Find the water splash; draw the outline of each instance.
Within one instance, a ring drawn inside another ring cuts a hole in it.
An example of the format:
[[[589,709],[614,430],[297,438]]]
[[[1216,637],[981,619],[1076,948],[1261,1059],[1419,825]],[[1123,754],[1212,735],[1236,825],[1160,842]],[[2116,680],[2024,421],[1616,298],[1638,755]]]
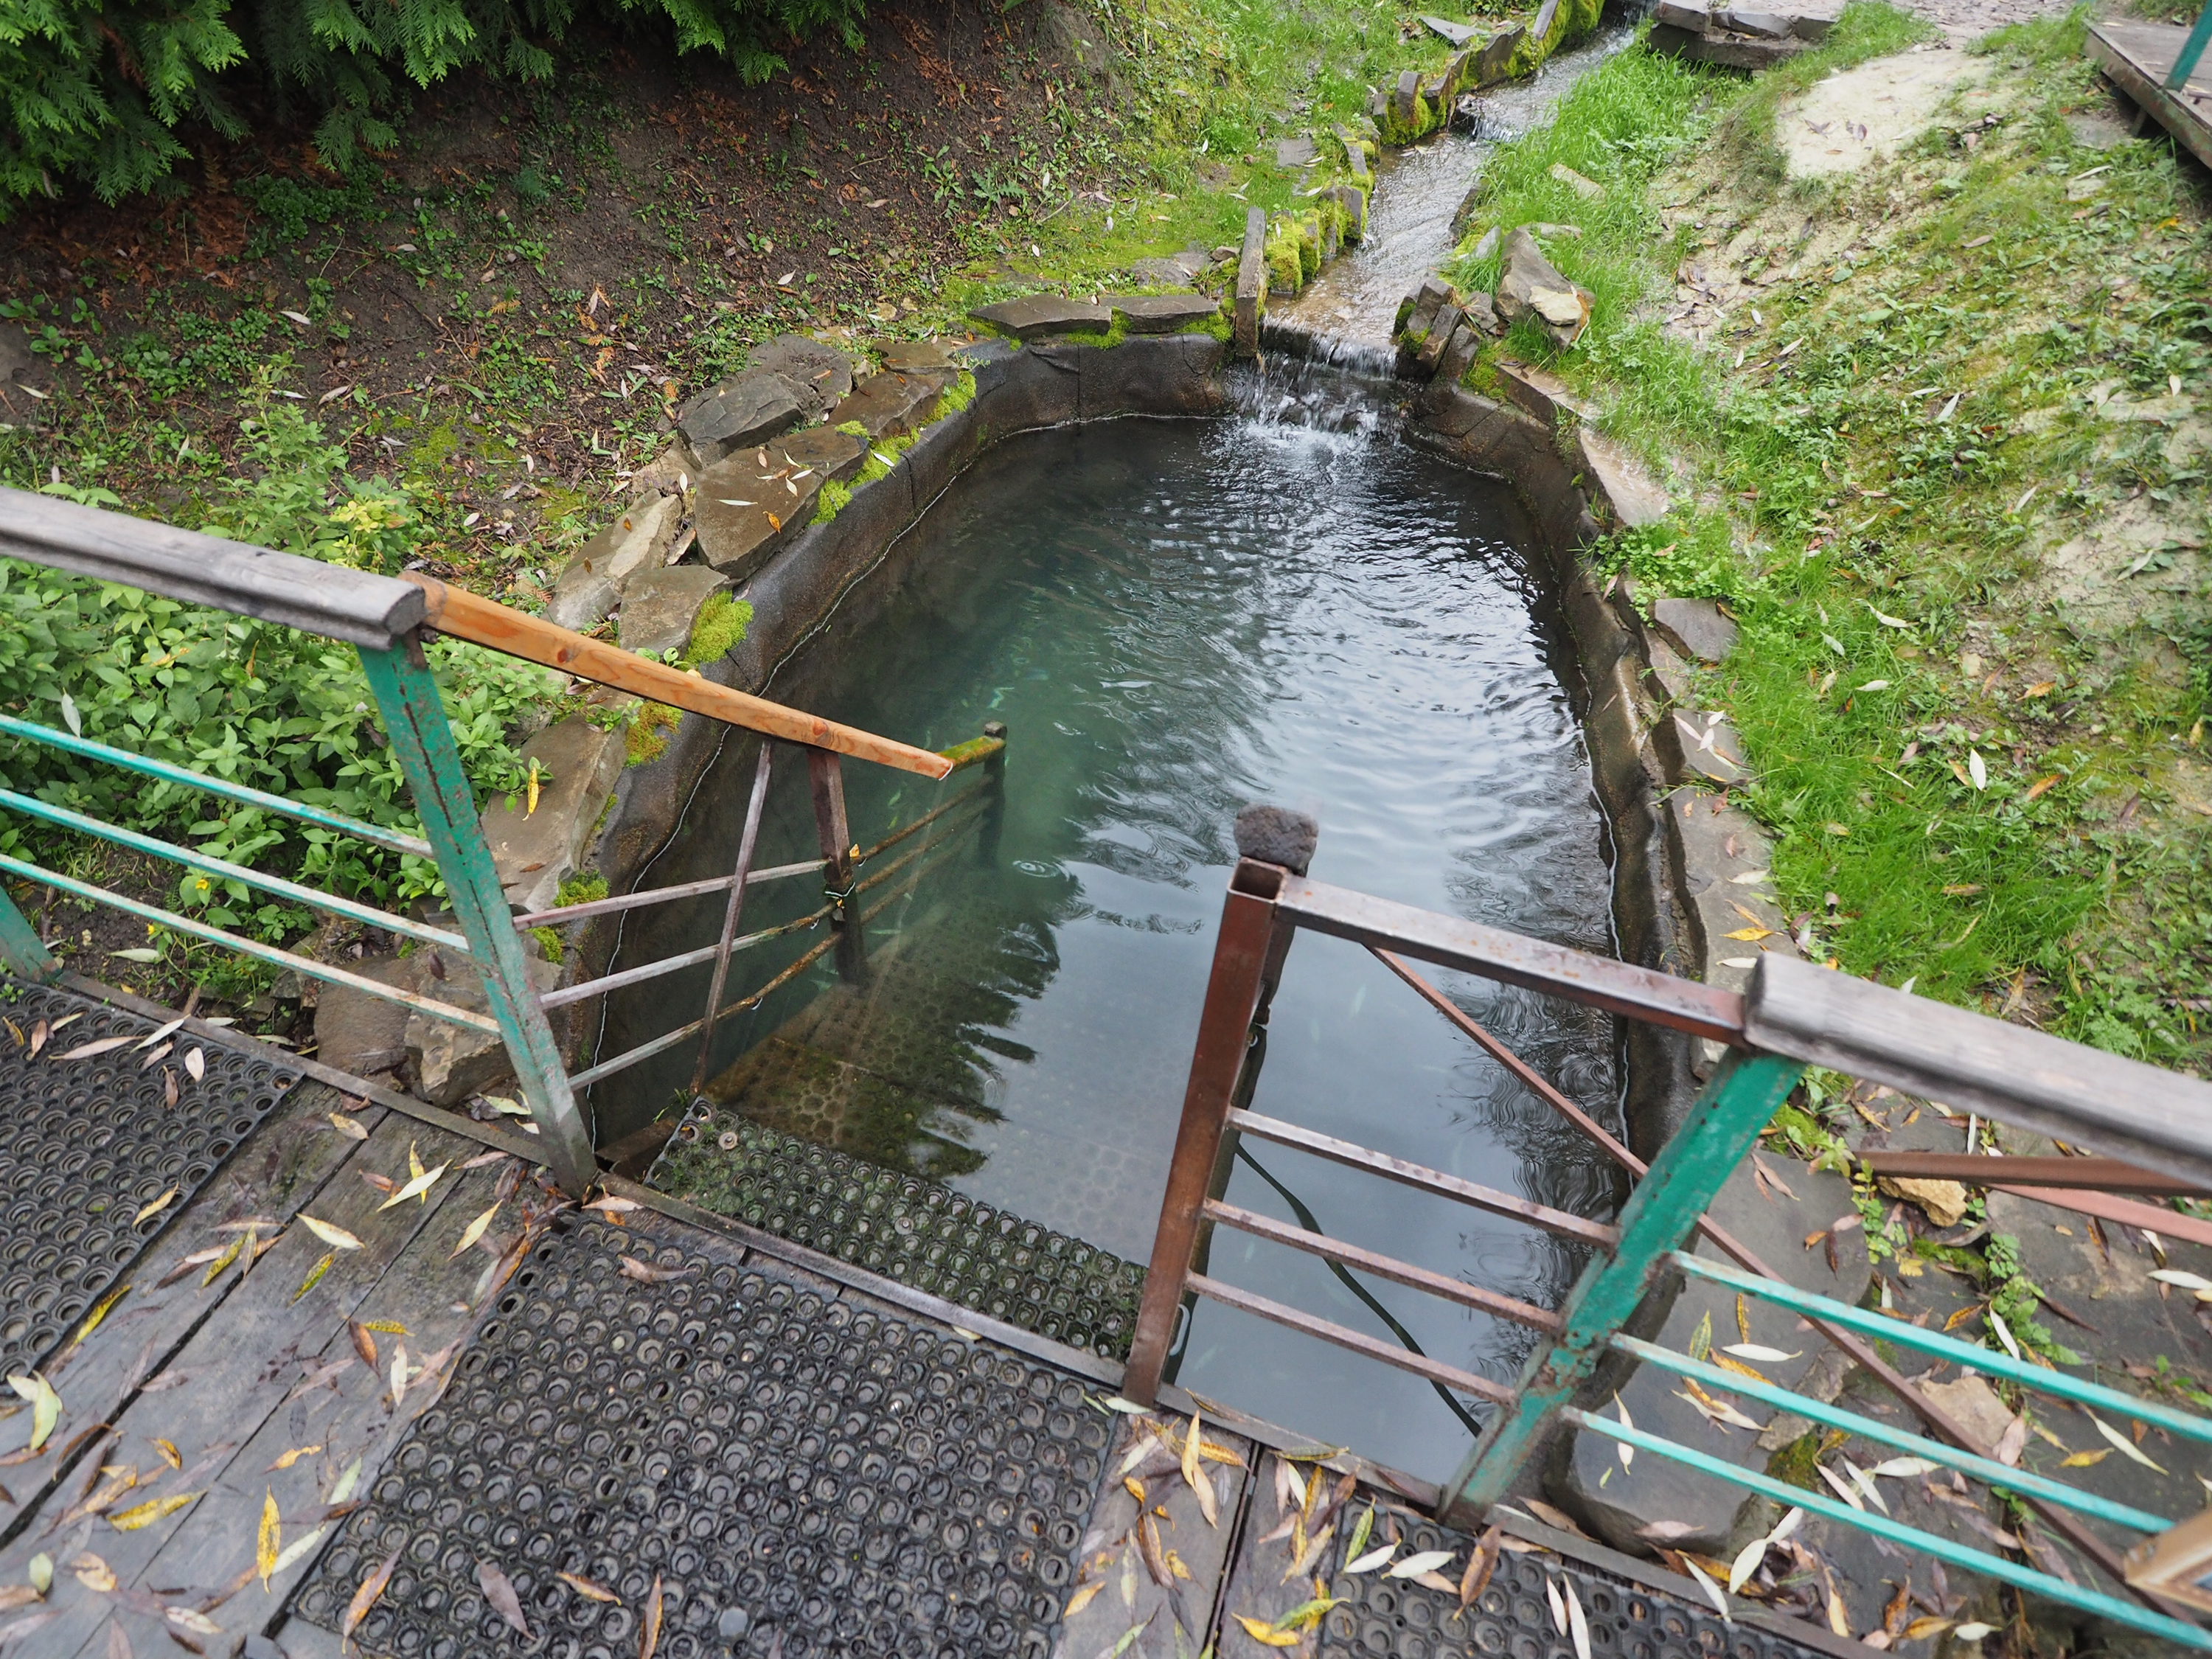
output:
[[[1396,380],[1396,353],[1391,347],[1318,335],[1269,319],[1263,321],[1259,362],[1234,368],[1229,377],[1229,392],[1244,428],[1255,433],[1285,428],[1369,437],[1397,429],[1407,388]]]

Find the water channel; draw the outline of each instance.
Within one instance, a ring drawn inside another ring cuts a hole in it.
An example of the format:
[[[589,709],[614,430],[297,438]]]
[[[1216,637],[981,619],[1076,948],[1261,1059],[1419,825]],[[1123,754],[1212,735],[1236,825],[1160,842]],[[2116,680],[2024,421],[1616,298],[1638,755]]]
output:
[[[708,1092],[723,1110],[923,1177],[1137,1263],[1149,1255],[1228,872],[1233,816],[1254,800],[1293,805],[1321,823],[1316,878],[1595,951],[1611,951],[1609,856],[1577,715],[1579,678],[1531,565],[1532,536],[1512,493],[1402,442],[1389,399],[1343,375],[1238,370],[1243,416],[1209,421],[1127,420],[1016,437],[985,455],[901,542],[769,693],[833,718],[937,748],[1006,723],[1003,804],[927,858],[929,872],[868,927],[865,979],[845,984],[830,957],[719,1031]],[[1603,1215],[1618,1199],[1613,1174],[1569,1128],[1353,945],[1306,935],[1294,949],[1273,1014],[1255,1109],[1570,1210]],[[1179,1346],[1175,1379],[1192,1390],[1433,1479],[1466,1447],[1469,1415],[1427,1384],[1228,1309],[1201,1304]],[[1559,1301],[1580,1261],[1546,1236],[1286,1151],[1252,1146],[1237,1156],[1228,1200],[1546,1305]],[[1517,1375],[1530,1334],[1382,1283],[1353,1285],[1313,1258],[1224,1233],[1208,1270],[1245,1288],[1507,1382]],[[1386,173],[1369,248],[1339,263],[1295,309],[1351,310],[1353,339],[1441,257],[1481,141],[1449,137]],[[1619,1068],[1610,1021],[1523,993],[1445,976],[1456,1000],[1603,1121],[1618,1123]],[[679,836],[645,878],[653,886],[726,872],[735,856],[753,759],[732,743],[701,782]],[[848,763],[846,782],[854,838],[864,845],[969,788]],[[593,1102],[603,1145],[666,1111],[690,1082],[689,1048],[600,1086]],[[694,1017],[705,994],[704,969],[613,1000],[601,1046],[610,1054]],[[759,863],[810,857],[815,837],[804,769],[790,758],[773,785]],[[713,941],[720,908],[639,913],[621,958],[638,962]],[[815,883],[754,889],[747,930],[801,915],[819,900]],[[759,985],[812,940],[800,934],[739,958],[735,986]]]

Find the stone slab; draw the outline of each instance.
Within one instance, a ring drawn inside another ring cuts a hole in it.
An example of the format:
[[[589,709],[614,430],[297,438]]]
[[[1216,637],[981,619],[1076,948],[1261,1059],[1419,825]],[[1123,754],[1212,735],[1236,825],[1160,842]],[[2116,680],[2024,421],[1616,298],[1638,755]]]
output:
[[[1462,314],[1456,304],[1446,303],[1438,309],[1414,355],[1416,374],[1425,378],[1434,376],[1453,335],[1457,330]]]
[[[921,422],[955,376],[950,367],[940,369],[889,370],[865,380],[830,412],[825,431],[858,421],[872,441],[909,431]],[[854,469],[864,463],[854,459]]]
[[[1704,599],[1658,598],[1651,604],[1651,622],[1662,637],[1686,655],[1709,665],[1722,662],[1734,647],[1738,634],[1736,624],[1722,613],[1716,602]]]
[[[736,580],[742,580],[811,519],[822,477],[818,472],[801,480],[789,477],[796,469],[758,447],[739,450],[707,471],[698,482],[695,501],[696,532],[702,556],[711,566]]]
[[[957,374],[962,365],[944,342],[933,338],[923,340],[884,339],[870,343],[886,371],[912,373],[943,370]]]
[[[1795,37],[1810,42],[1820,41],[1840,19],[1844,0],[1794,0],[1787,10],[1791,21],[1791,33]]]
[[[1279,140],[1274,149],[1274,164],[1279,169],[1294,170],[1310,165],[1317,157],[1317,147],[1314,139],[1306,136],[1296,136]]]
[[[1106,295],[1103,303],[1113,312],[1127,319],[1127,331],[1131,334],[1172,334],[1194,323],[1208,320],[1220,314],[1219,301],[1194,291],[1143,296]]]
[[[1493,296],[1498,315],[1510,324],[1529,316],[1559,348],[1572,346],[1588,324],[1594,296],[1555,268],[1538,246],[1529,227],[1515,228],[1503,240],[1501,270]]]
[[[1711,8],[1705,0],[1657,0],[1651,14],[1655,22],[1698,33],[1704,33],[1710,25],[1711,18]]]
[[[1440,276],[1432,274],[1425,277],[1405,303],[1406,314],[1401,323],[1399,331],[1408,338],[1418,340],[1426,338],[1443,307],[1454,301],[1455,294],[1451,286]]]
[[[971,318],[1024,343],[1072,333],[1107,331],[1112,325],[1112,313],[1107,307],[1049,294],[1036,294],[975,308],[968,313]]]
[[[1511,401],[1555,429],[1564,414],[1571,414],[1583,422],[1597,419],[1600,407],[1574,391],[1565,380],[1550,371],[1510,358],[1499,357],[1492,361],[1502,389]]]
[[[676,427],[696,455],[708,466],[744,444],[755,443],[787,430],[810,411],[810,393],[777,373],[756,368],[720,383],[687,401],[675,412]]]
[[[1712,14],[1713,24],[1720,28],[1765,40],[1781,40],[1791,37],[1793,19],[1788,13],[1766,7],[1738,5],[1720,8]]]
[[[1257,356],[1260,316],[1264,307],[1267,277],[1264,252],[1266,216],[1264,210],[1254,206],[1248,210],[1247,222],[1240,252],[1233,306],[1233,343],[1236,356],[1245,359]]]
[[[854,364],[842,351],[804,335],[787,334],[772,337],[749,352],[750,368],[775,374],[791,385],[799,396],[804,416],[810,419],[817,416],[852,390]]]
[[[314,1012],[315,1055],[325,1064],[353,1076],[373,1079],[403,1067],[409,1057],[404,1038],[409,1012],[404,1006],[338,984],[325,984],[320,990]],[[368,957],[341,964],[362,976],[412,991],[416,972],[412,958]]]
[[[731,586],[731,578],[709,566],[682,565],[653,573],[635,586],[620,614],[620,643],[625,650],[664,652],[683,649],[688,643],[694,622],[709,597]]]
[[[672,544],[682,515],[681,501],[672,495],[655,495],[638,501],[588,541],[557,578],[545,612],[546,619],[561,627],[583,632],[592,628],[618,604],[626,584],[641,570],[659,562]]]
[[[1646,37],[1646,49],[1662,55],[1674,55],[1717,65],[1754,71],[1770,68],[1806,50],[1809,43],[1797,39],[1768,40],[1744,35],[1718,33],[1695,33],[1670,25],[1655,24]]]
[[[555,723],[531,737],[521,751],[525,764],[535,760],[540,767],[540,788],[535,812],[530,811],[526,796],[495,797],[483,815],[482,828],[508,902],[526,911],[552,907],[559,884],[577,868],[591,832],[620,773],[624,753],[621,732],[601,732],[580,714]],[[640,588],[654,578],[650,574],[635,585]]]
[[[1729,720],[1716,712],[1703,713],[1678,709],[1672,715],[1683,756],[1684,775],[1727,787],[1747,779],[1749,771],[1743,763],[1741,741]]]
[[[1637,528],[1664,519],[1673,504],[1667,492],[1627,448],[1583,424],[1577,428],[1576,441],[1589,479],[1622,527]]]
[[[1419,21],[1428,29],[1455,47],[1466,46],[1481,32],[1474,25],[1458,22],[1432,15],[1422,14]]]
[[[793,467],[794,478],[803,472],[842,481],[858,472],[865,464],[868,446],[868,440],[827,423],[798,434],[769,447],[771,461],[779,457]],[[854,403],[871,382],[866,382],[837,406],[840,411]],[[906,380],[904,376],[878,376],[878,380]]]

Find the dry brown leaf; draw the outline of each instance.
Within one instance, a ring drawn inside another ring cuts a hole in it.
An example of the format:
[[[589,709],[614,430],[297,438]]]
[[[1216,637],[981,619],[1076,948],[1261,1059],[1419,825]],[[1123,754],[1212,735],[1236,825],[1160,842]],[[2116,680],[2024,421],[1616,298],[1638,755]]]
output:
[[[1105,1580],[1095,1579],[1078,1585],[1066,1606],[1063,1614],[1063,1619],[1073,1619],[1105,1588]]]
[[[639,1659],[653,1659],[661,1632],[663,1613],[662,1578],[656,1573],[641,1620]]]
[[[378,1368],[378,1348],[374,1335],[367,1327],[360,1322],[349,1320],[349,1330],[355,1350],[364,1364],[373,1370]]]
[[[623,1276],[644,1284],[657,1285],[682,1279],[690,1276],[692,1270],[668,1268],[650,1265],[634,1257],[624,1255],[619,1258],[621,1273]]]
[[[395,1549],[358,1587],[345,1612],[341,1625],[342,1646],[348,1641],[385,1590],[401,1557],[401,1550]]]
[[[501,1569],[490,1562],[479,1559],[476,1567],[476,1577],[488,1603],[504,1620],[526,1640],[531,1639],[532,1632],[520,1605],[519,1598],[511,1583]]]
[[[556,1577],[587,1599],[597,1602],[620,1604],[620,1599],[617,1594],[594,1581],[578,1574],[560,1571]]]

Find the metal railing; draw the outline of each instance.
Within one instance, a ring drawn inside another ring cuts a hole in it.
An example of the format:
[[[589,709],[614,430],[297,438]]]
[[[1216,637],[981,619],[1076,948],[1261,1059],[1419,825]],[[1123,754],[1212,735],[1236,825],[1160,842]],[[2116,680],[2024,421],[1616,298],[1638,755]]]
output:
[[[2049,1134],[2096,1158],[1971,1160],[1982,1183],[2016,1163],[2031,1179],[2011,1189],[2069,1203],[2068,1188],[2039,1185],[2060,1162],[2134,1173],[2136,1191],[2212,1193],[2212,1085],[1784,957],[1762,955],[1747,994],[1737,994],[1327,885],[1306,878],[1314,827],[1273,809],[1251,809],[1238,823],[1240,860],[1230,884],[1123,1394],[1142,1406],[1155,1401],[1179,1324],[1199,1297],[1229,1305],[1418,1375],[1493,1408],[1465,1462],[1441,1490],[1438,1516],[1480,1515],[1508,1493],[1553,1427],[1566,1424],[2043,1597],[2196,1650],[2212,1650],[2197,1609],[2212,1611],[2212,1525],[2168,1519],[2012,1462],[1882,1358],[1875,1343],[1944,1359],[2008,1385],[2212,1444],[2212,1420],[2035,1362],[1796,1288],[1710,1218],[1709,1206],[1811,1065]],[[1356,941],[1574,1125],[1637,1182],[1615,1224],[1596,1224],[1251,1112],[1264,1029],[1292,939],[1302,928]],[[1656,1366],[1715,1397],[1730,1395],[1925,1460],[2027,1504],[2111,1583],[2084,1584],[1899,1522],[1869,1505],[1790,1484],[1601,1413],[1593,1382],[1608,1359]],[[1253,1134],[1589,1245],[1592,1257],[1561,1307],[1548,1310],[1224,1203],[1227,1139]],[[1421,976],[1409,957],[1724,1043],[1728,1051],[1683,1124],[1649,1167]],[[1223,1225],[1536,1329],[1543,1338],[1513,1388],[1257,1295],[1191,1268],[1207,1230]],[[1926,1431],[1920,1434],[1627,1334],[1641,1309],[1687,1281],[1703,1281],[1796,1315],[1899,1399]],[[2085,1523],[2088,1519],[2147,1535],[2124,1556]],[[1695,1231],[1735,1264],[1686,1253]]]
[[[355,646],[423,830],[418,837],[12,716],[0,715],[0,732],[434,862],[446,886],[453,927],[426,922],[161,840],[3,787],[0,807],[466,959],[477,972],[489,1012],[480,1013],[0,853],[0,872],[278,967],[501,1039],[555,1178],[578,1194],[598,1176],[594,1149],[575,1096],[582,1086],[695,1037],[702,1075],[716,1019],[762,1000],[833,948],[848,975],[860,972],[868,912],[856,911],[860,895],[904,872],[891,897],[912,890],[942,842],[971,826],[976,796],[1000,787],[1004,728],[945,752],[930,751],[788,708],[520,613],[427,577],[388,578],[13,489],[0,489],[0,555],[273,623]],[[751,866],[769,774],[771,742],[763,741],[739,860],[732,876],[515,916],[505,897],[447,716],[422,647],[426,635],[439,633],[802,747],[806,757],[823,854],[817,860],[757,871]],[[522,939],[528,928],[726,893],[725,917],[718,944],[542,994],[531,985]],[[706,1013],[680,1030],[570,1077],[547,1018],[549,1010],[707,962],[714,963]],[[863,853],[848,838],[841,764],[847,756],[940,780],[964,766],[983,765],[987,780]],[[824,875],[823,904],[799,920],[747,936],[737,932],[746,889],[766,881]],[[732,957],[772,938],[827,924],[829,936],[750,996],[722,1005]],[[53,983],[71,978],[0,885],[0,963],[23,978]],[[933,824],[940,832],[864,879],[862,864]]]

